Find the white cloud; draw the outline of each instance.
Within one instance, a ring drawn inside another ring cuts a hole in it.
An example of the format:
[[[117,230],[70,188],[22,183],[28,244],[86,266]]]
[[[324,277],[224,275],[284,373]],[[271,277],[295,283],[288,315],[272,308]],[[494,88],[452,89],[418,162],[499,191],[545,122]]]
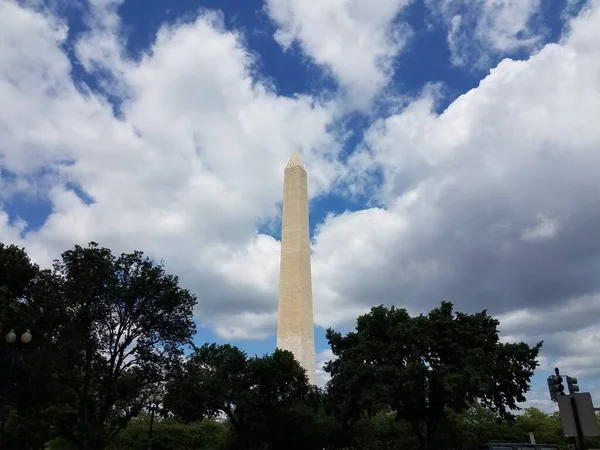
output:
[[[583,380],[579,385],[587,385],[592,381],[596,381],[600,372],[600,335],[598,323],[590,320],[591,325],[581,327],[556,333],[552,335],[545,336],[549,352],[554,355],[553,365],[560,368],[561,373],[582,378]]]
[[[318,325],[325,327],[352,323],[358,315],[367,312],[370,307],[380,302],[378,295],[379,287],[385,289],[390,276],[398,276],[402,277],[419,276],[419,270],[415,266],[411,273],[403,273],[389,264],[393,259],[398,243],[395,237],[402,234],[406,226],[402,217],[393,215],[382,209],[372,209],[330,217],[318,228],[313,248],[314,252],[312,271],[313,275],[315,306],[315,320]],[[348,301],[355,298],[364,298],[364,303]],[[348,297],[348,293],[352,293],[352,297]]]
[[[411,0],[338,0],[332,1],[310,0],[266,0],[266,10],[278,27],[275,38],[284,49],[288,49],[297,41],[304,52],[316,63],[329,69],[344,90],[346,90],[351,107],[365,108],[370,101],[388,82],[393,72],[394,59],[406,45],[411,33],[407,24],[396,20],[401,11],[409,4]]]
[[[503,333],[530,341],[545,339],[547,348],[543,356],[557,358],[565,352],[550,338],[564,332],[566,342],[587,342],[598,322],[597,307],[600,233],[597,227],[600,202],[600,132],[596,118],[600,116],[600,3],[594,1],[572,24],[570,33],[560,45],[550,44],[525,61],[503,60],[476,88],[455,100],[442,114],[435,113],[436,95],[428,92],[399,113],[374,124],[366,135],[363,151],[353,156],[352,163],[364,186],[383,180],[377,196],[384,207],[330,217],[318,232],[314,247],[316,319],[321,326],[351,324],[355,313],[381,303],[405,306],[412,312],[428,311],[442,300],[452,300],[460,311],[487,310],[503,319]],[[580,359],[568,362],[584,373],[583,360],[591,362],[595,355],[574,344],[571,352]]]
[[[559,230],[559,222],[555,219],[548,218],[542,215],[538,216],[538,223],[524,231],[522,235],[522,239],[527,242],[542,242],[554,238]]]
[[[335,159],[339,145],[327,129],[333,119],[330,107],[304,95],[293,98],[279,97],[251,73],[253,61],[237,34],[224,29],[217,14],[205,13],[190,22],[162,28],[152,48],[138,62],[123,57],[114,8],[118,3],[94,1],[92,28],[76,45],[87,68],[97,67],[111,74],[105,87],[122,92],[121,118],[116,118],[108,101],[99,94],[77,90],[71,78],[71,64],[61,48],[66,36],[66,25],[46,12],[35,12],[9,0],[1,0],[0,9],[0,162],[27,189],[52,202],[52,213],[40,230],[20,236],[19,223],[10,225],[3,214],[0,240],[23,244],[40,264],[47,264],[66,248],[93,240],[118,252],[140,249],[166,261],[168,270],[177,274],[199,298],[198,319],[214,326],[224,336],[261,336],[276,308],[273,272],[278,262],[278,242],[256,232],[260,223],[279,213],[275,205],[281,198],[283,167],[293,149],[300,149],[306,164],[312,168],[310,190],[312,197],[328,189],[341,170]],[[66,183],[78,184],[95,202],[90,205],[84,203]]]
[[[545,334],[556,330],[561,331],[576,331],[596,323],[600,310],[600,294],[594,294],[565,300],[555,305],[548,304],[546,308],[517,309],[498,316],[503,333],[510,335],[519,332],[534,336]]]
[[[492,55],[502,55],[520,49],[531,49],[540,43],[542,36],[531,27],[531,21],[540,10],[541,0],[426,0],[429,9],[441,19],[448,29],[447,40],[451,55],[451,62],[458,66],[488,66]]]
[[[125,0],[88,0],[88,14],[85,16],[89,29],[78,38],[75,49],[78,60],[88,72],[105,75],[100,69],[108,69],[111,75],[116,76],[111,80],[101,80],[105,81],[112,81],[118,83],[127,69],[127,63],[122,54],[123,50],[118,33],[120,26],[120,19],[117,13],[117,9]]]
[[[563,21],[567,21],[573,17],[577,15],[580,10],[587,2],[587,0],[567,0],[563,11],[561,14],[561,18]]]
[[[121,118],[115,118],[110,104],[99,94],[76,89],[71,78],[71,63],[62,50],[67,25],[46,13],[36,13],[10,0],[0,1],[0,166],[16,175],[0,181],[10,191],[47,196],[54,210],[40,230],[21,235],[24,223],[13,222],[0,210],[0,240],[22,244],[43,265],[74,244],[95,240],[117,252],[141,249],[166,260],[168,270],[177,274],[199,297],[198,319],[226,338],[263,338],[275,330],[279,242],[256,232],[258,225],[278,215],[284,164],[292,149],[299,148],[309,172],[311,196],[328,192],[336,179],[348,169],[336,162],[338,143],[328,130],[336,116],[331,106],[306,96],[279,97],[253,73],[253,60],[236,33],[225,30],[218,15],[207,12],[190,22],[162,28],[152,48],[137,62],[124,57],[113,5],[96,3],[91,32],[77,44],[77,53],[89,71],[98,66],[112,74],[105,87],[122,95]],[[502,318],[504,335],[547,341],[546,366],[558,359],[584,375],[594,354],[598,282],[599,210],[600,118],[600,8],[595,1],[573,21],[561,45],[548,45],[526,61],[503,60],[477,88],[456,99],[441,115],[434,111],[439,91],[433,86],[405,109],[373,124],[351,162],[352,180],[377,191],[377,207],[328,217],[317,231],[313,248],[315,319],[320,326],[351,326],[357,315],[380,303],[401,305],[413,312],[426,311],[443,300],[455,301],[458,310],[488,310]],[[325,52],[317,62],[330,66],[347,88],[367,97],[376,92],[360,80],[373,74],[372,84],[388,80],[373,61],[398,54],[383,38],[401,5],[381,2],[365,13],[350,9],[362,4],[340,3],[341,17],[355,18],[348,27],[366,25],[374,42],[353,36],[339,60]],[[282,14],[293,39],[309,42],[293,24],[303,23],[291,2]],[[87,206],[66,184],[76,183],[96,201]],[[345,58],[354,58],[365,71],[354,79]],[[321,38],[342,39],[348,29],[331,28]],[[322,353],[318,364],[330,357]]]
[[[498,316],[501,323],[501,331],[504,335],[504,341],[513,342],[525,340],[531,342],[544,341],[539,370],[551,373],[551,368],[560,367],[561,373],[584,378],[586,385],[592,380],[597,378],[600,373],[600,352],[599,348],[600,338],[598,318],[600,311],[600,294],[571,299],[563,303],[543,309],[533,310],[523,309],[506,313]]]
[[[533,390],[526,394],[527,400],[521,407],[523,408],[532,407],[539,409],[544,412],[549,413],[555,413],[558,409],[556,403],[551,400],[547,389],[545,390],[542,388],[538,390]]]
[[[545,372],[550,370],[550,362],[548,357],[544,355],[540,355],[538,359],[538,366],[537,370],[539,371],[543,371]]]
[[[325,372],[324,367],[327,362],[337,359],[336,357],[330,349],[326,349],[316,354],[316,362],[317,384],[320,387],[324,387],[331,378],[329,374]]]

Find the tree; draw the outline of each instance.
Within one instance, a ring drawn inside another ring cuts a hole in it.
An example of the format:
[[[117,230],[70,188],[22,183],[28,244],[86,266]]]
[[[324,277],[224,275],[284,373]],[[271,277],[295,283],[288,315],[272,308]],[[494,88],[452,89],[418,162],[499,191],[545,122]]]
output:
[[[178,419],[188,422],[225,415],[236,433],[237,447],[241,449],[250,449],[265,435],[264,431],[284,409],[308,398],[310,390],[306,373],[290,352],[277,350],[271,355],[248,358],[246,354],[236,347],[229,345],[206,344],[195,350],[167,385],[167,393],[164,399],[165,408],[174,413]]]
[[[186,424],[172,420],[160,420],[154,422],[152,450],[224,450],[231,433],[228,424],[221,421],[208,420]],[[146,450],[148,445],[148,439],[149,419],[147,415],[141,415],[131,421],[128,425],[106,449],[111,450]]]
[[[22,346],[19,340],[9,346],[4,339],[5,335],[13,328],[18,336],[33,326],[33,318],[27,309],[26,298],[27,292],[34,280],[41,274],[37,265],[33,264],[24,249],[13,245],[6,245],[0,242],[0,361],[2,365],[0,372],[1,400],[0,407],[1,439],[0,446],[10,448],[13,442],[18,442],[21,447],[43,443],[45,438],[44,433],[45,428],[39,425],[32,429],[26,426],[26,422],[20,421],[18,428],[13,418],[18,415],[15,409],[19,404],[19,398],[23,393],[19,388],[28,373],[21,360],[9,364],[7,352]],[[35,346],[35,341],[27,347]]]
[[[381,306],[358,318],[356,330],[344,336],[331,329],[327,329],[327,338],[337,359],[329,362],[325,369],[332,377],[328,386],[336,416],[343,421],[356,421],[364,414],[371,416],[381,410],[393,411],[397,420],[405,420],[413,429],[420,448],[429,449],[436,447],[439,427],[447,416],[449,410],[460,414],[477,401],[503,418],[511,418],[511,410],[518,409],[518,403],[524,401],[542,342],[532,347],[524,343],[501,344],[498,337],[498,322],[484,311],[476,314],[454,313],[452,304],[444,301],[440,306],[426,315],[411,317],[406,310]]]
[[[91,243],[86,249],[79,246],[63,253],[60,260],[55,261],[52,271],[48,271],[41,286],[31,291],[29,306],[41,316],[47,310],[54,310],[56,322],[39,336],[52,363],[42,378],[51,383],[55,391],[52,414],[58,435],[77,444],[82,450],[103,449],[109,440],[143,409],[149,389],[165,381],[166,374],[182,353],[182,346],[190,344],[195,329],[192,315],[195,297],[187,291],[179,287],[177,277],[165,274],[162,265],[156,265],[139,251],[114,257],[109,249]]]
[[[291,401],[279,403],[271,406],[270,413],[264,414],[262,420],[252,422],[251,432],[257,442],[263,443],[268,449],[277,450],[321,450],[337,443],[340,437],[340,427],[333,417],[326,413],[324,401],[325,397],[323,392],[315,386],[311,386],[308,396]]]
[[[22,298],[30,282],[37,274],[39,270],[38,266],[32,263],[24,249],[13,245],[6,245],[0,242],[0,304],[4,314],[4,309],[11,303],[16,303]],[[3,314],[0,318],[2,324],[6,324],[7,317]]]

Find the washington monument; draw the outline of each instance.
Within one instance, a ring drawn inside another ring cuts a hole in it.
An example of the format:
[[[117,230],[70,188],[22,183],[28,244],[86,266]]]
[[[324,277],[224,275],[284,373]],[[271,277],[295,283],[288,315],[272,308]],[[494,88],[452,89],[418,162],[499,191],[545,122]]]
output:
[[[306,371],[311,384],[316,385],[314,332],[310,248],[307,173],[297,153],[295,151],[284,168],[284,185],[280,269],[278,312],[277,347],[291,352]]]

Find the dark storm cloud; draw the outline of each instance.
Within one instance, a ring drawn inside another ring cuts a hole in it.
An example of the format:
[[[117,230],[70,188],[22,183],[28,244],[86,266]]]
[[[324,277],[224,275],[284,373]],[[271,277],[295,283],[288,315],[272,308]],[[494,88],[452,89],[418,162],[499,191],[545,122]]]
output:
[[[463,186],[453,189],[437,202],[435,223],[422,228],[417,224],[406,238],[408,245],[399,256],[401,261],[419,261],[434,260],[442,269],[443,277],[421,280],[424,285],[414,293],[422,298],[431,295],[430,283],[438,284],[437,290],[444,293],[447,298],[476,309],[481,305],[496,313],[523,307],[544,307],[564,300],[597,291],[600,287],[600,227],[600,205],[597,197],[568,184],[559,186],[571,196],[564,202],[552,192],[552,185],[537,183],[535,167],[531,167],[531,183],[528,187],[508,179],[486,190],[465,179]],[[524,238],[527,231],[540,225],[539,214],[556,219],[556,235],[531,242]],[[597,171],[586,174],[573,174],[574,178],[588,175],[589,184],[597,183]],[[499,192],[506,188],[512,190],[502,197]],[[532,189],[539,192],[538,198],[531,194]],[[552,205],[547,202],[547,197],[553,198]],[[475,189],[472,195],[467,189]]]

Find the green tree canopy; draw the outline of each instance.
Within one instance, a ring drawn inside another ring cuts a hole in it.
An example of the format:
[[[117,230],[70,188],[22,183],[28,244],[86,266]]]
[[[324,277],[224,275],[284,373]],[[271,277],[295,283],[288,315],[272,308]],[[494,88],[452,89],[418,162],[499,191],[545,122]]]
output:
[[[10,363],[10,356],[15,356],[14,351],[20,350],[23,346],[19,338],[27,329],[34,328],[33,318],[27,308],[26,300],[27,292],[34,281],[40,274],[38,266],[32,263],[24,249],[13,245],[5,245],[0,242],[0,361],[1,365],[0,376],[1,394],[0,425],[3,431],[9,429],[6,425],[14,415],[14,408],[19,400],[19,384],[25,378],[27,373],[22,364]],[[25,421],[19,421],[19,430],[13,429],[13,433],[7,434],[3,432],[0,436],[0,448],[12,445],[12,440],[17,434],[26,445],[31,442],[42,442],[46,438],[41,431],[41,426],[34,430],[29,430]],[[13,329],[17,336],[16,341],[10,345],[5,342],[5,335]],[[28,347],[36,346],[35,340]]]
[[[311,391],[305,371],[294,358],[290,352],[277,350],[271,355],[250,358],[238,348],[230,345],[207,344],[194,351],[168,384],[164,402],[165,408],[175,414],[177,418],[187,422],[216,417],[223,414],[228,418],[237,435],[238,447],[242,449],[250,448],[254,441],[264,438],[265,432],[282,412],[295,403],[307,400]]]
[[[152,450],[225,450],[231,434],[229,424],[223,421],[207,420],[186,424],[172,420],[155,420],[153,429]],[[131,421],[128,425],[107,448],[107,450],[146,450],[148,445],[148,439],[149,419],[147,415],[141,415]]]
[[[421,448],[428,449],[435,445],[439,427],[449,411],[462,412],[478,401],[501,417],[511,418],[510,411],[518,409],[518,403],[524,401],[542,342],[532,347],[524,343],[509,344],[501,343],[498,336],[498,322],[484,311],[476,314],[454,313],[452,304],[446,302],[426,315],[411,317],[406,310],[381,306],[358,318],[356,330],[345,336],[331,329],[327,330],[327,337],[336,358],[325,366],[332,377],[328,385],[333,407],[338,417],[344,421],[356,421],[365,413],[369,416],[379,411],[392,411],[396,418],[410,424]]]
[[[32,331],[39,352],[30,355],[31,377],[26,394],[35,394],[37,388],[48,396],[43,416],[52,423],[54,433],[74,443],[81,449],[103,449],[111,438],[144,408],[149,390],[163,382],[172,365],[178,362],[184,345],[189,345],[195,328],[192,315],[196,297],[179,287],[177,277],[165,273],[161,265],[156,265],[139,251],[114,257],[110,250],[92,243],[86,248],[78,246],[63,253],[61,259],[55,262],[52,270],[44,271],[28,288],[25,303],[35,322]],[[26,406],[32,404],[30,400],[21,402],[23,410],[20,415],[25,416]]]
[[[0,331],[2,337],[16,325],[23,321],[23,311],[21,305],[26,291],[31,282],[39,274],[39,269],[37,265],[33,264],[24,249],[13,245],[7,245],[0,243]]]

